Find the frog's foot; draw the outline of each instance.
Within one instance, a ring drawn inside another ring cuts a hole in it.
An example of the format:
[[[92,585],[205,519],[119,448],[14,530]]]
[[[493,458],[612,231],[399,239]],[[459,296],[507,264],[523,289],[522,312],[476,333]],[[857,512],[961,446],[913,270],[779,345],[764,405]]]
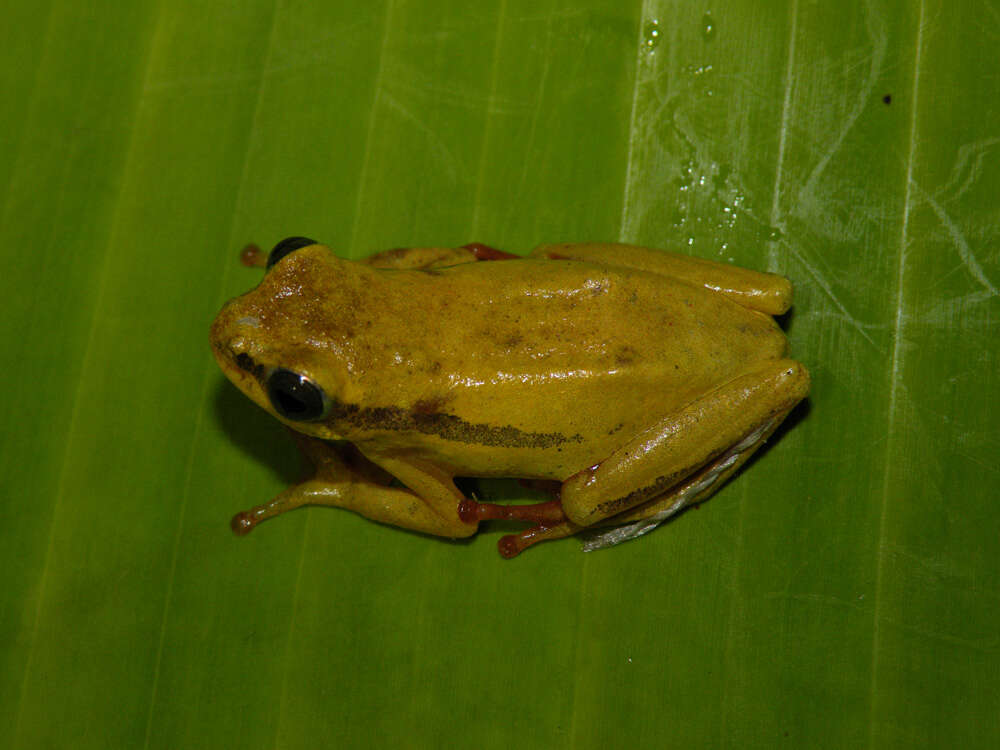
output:
[[[307,493],[302,491],[303,485],[297,485],[279,494],[267,503],[240,512],[233,516],[230,523],[233,533],[239,536],[244,536],[254,529],[260,522],[307,504],[311,504],[312,500]]]
[[[265,268],[267,261],[267,254],[264,253],[259,246],[254,243],[248,243],[242,250],[240,256],[241,263],[248,267],[254,267]]]
[[[547,524],[551,526],[566,521],[559,499],[540,503],[521,505],[507,505],[488,503],[483,503],[470,499],[463,499],[458,506],[458,515],[465,523],[475,523],[486,520],[504,520],[527,521],[542,525]]]
[[[517,534],[504,535],[498,542],[498,551],[503,558],[510,559],[518,555],[527,548],[540,542],[553,540],[566,537],[578,533],[582,529],[569,521],[565,521],[554,525],[550,524],[540,524],[527,529]]]
[[[562,538],[578,533],[581,529],[567,519],[562,509],[561,501],[557,498],[550,501],[532,504],[510,505],[483,503],[468,499],[461,501],[458,509],[459,517],[467,523],[477,523],[484,520],[503,520],[526,521],[536,524],[517,534],[504,535],[498,542],[498,550],[502,557],[509,559],[516,556],[525,549],[539,542]]]

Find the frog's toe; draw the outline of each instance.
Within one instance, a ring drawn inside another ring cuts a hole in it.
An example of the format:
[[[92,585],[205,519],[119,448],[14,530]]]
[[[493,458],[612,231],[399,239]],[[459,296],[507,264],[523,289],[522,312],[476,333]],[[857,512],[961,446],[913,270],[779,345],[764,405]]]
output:
[[[230,523],[231,528],[234,534],[238,536],[244,536],[250,532],[256,525],[256,521],[250,511],[243,511],[233,516]]]
[[[497,546],[500,554],[504,559],[511,559],[515,557],[528,546],[522,538],[522,535],[512,535],[504,535],[498,542]]]
[[[563,538],[578,533],[582,529],[569,521],[565,521],[555,524],[540,524],[527,529],[517,534],[504,535],[498,542],[498,550],[501,556],[508,560],[515,557],[528,548],[540,542]]]

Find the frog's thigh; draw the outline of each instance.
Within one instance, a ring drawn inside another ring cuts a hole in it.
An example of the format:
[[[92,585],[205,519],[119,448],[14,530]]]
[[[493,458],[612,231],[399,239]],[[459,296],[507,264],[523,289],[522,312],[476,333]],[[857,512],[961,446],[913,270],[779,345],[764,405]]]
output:
[[[679,253],[617,243],[564,243],[542,245],[531,251],[532,256],[545,258],[578,260],[601,264],[635,269],[660,274],[719,293],[748,308],[772,315],[785,313],[791,305],[792,287],[787,279],[779,275],[754,271],[736,266],[698,258]]]
[[[730,449],[663,494],[635,508],[607,519],[599,525],[608,528],[590,529],[583,547],[585,551],[592,551],[624,542],[647,533],[684,508],[706,500],[763,445],[788,414],[787,410],[771,418]]]
[[[570,477],[563,485],[561,496],[563,509],[570,520],[579,526],[591,526],[655,498],[692,475],[776,417],[786,413],[808,393],[809,374],[800,363],[790,360],[770,360],[741,375],[664,419],[639,435],[596,466]]]

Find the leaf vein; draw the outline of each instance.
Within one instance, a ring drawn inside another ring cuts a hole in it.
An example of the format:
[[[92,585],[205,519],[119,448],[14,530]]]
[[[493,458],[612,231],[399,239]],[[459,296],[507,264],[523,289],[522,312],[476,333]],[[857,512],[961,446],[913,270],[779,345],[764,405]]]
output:
[[[896,281],[896,314],[894,324],[894,341],[891,356],[889,395],[887,410],[887,438],[876,547],[876,565],[872,622],[872,640],[869,697],[869,748],[876,745],[876,704],[878,688],[883,586],[888,502],[891,476],[890,470],[896,424],[899,381],[903,355],[903,331],[906,321],[903,313],[905,301],[904,288],[910,211],[912,206],[913,169],[915,160],[917,140],[918,98],[925,17],[925,1],[921,0],[917,24],[906,179],[903,203]]]

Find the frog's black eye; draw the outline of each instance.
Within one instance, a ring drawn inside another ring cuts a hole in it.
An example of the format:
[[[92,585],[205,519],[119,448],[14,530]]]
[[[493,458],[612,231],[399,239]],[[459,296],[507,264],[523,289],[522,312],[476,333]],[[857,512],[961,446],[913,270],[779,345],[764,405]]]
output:
[[[268,257],[267,265],[267,269],[269,269],[284,257],[294,251],[310,245],[317,244],[316,241],[305,237],[296,237],[287,237],[276,244],[271,251]]]
[[[267,388],[268,396],[275,411],[284,418],[295,421],[315,421],[321,419],[325,414],[328,401],[322,389],[307,377],[286,369],[274,369],[267,378]]]

